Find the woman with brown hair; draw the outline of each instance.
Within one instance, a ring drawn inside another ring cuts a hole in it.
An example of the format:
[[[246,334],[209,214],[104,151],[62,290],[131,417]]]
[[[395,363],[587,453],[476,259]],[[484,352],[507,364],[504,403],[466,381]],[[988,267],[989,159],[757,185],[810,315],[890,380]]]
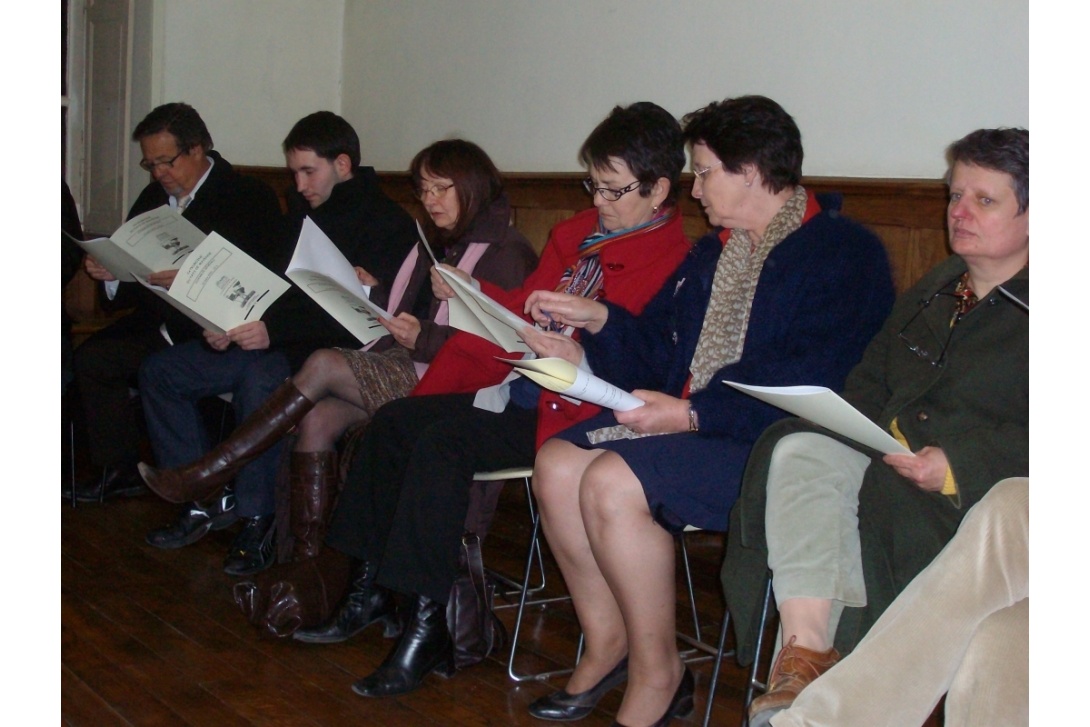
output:
[[[178,503],[207,499],[221,490],[240,468],[295,428],[298,436],[290,461],[291,504],[290,527],[294,539],[293,560],[311,558],[318,552],[336,478],[334,443],[350,425],[367,422],[382,404],[408,394],[444,342],[455,332],[448,324],[448,304],[434,297],[429,282],[430,258],[419,242],[406,258],[390,290],[384,290],[367,270],[355,268],[361,284],[371,286],[370,299],[391,311],[394,319],[380,321],[392,334],[361,350],[337,348],[317,350],[256,412],[239,425],[229,438],[200,459],[181,468],[160,471],[141,463],[140,470],[150,488],[165,499]],[[428,215],[429,236],[440,244],[445,262],[505,289],[517,288],[537,261],[527,239],[510,225],[510,209],[499,172],[487,154],[476,144],[458,139],[438,141],[415,155],[410,168],[413,186]],[[272,536],[261,547],[271,565]],[[202,536],[212,524],[210,520],[199,525]]]

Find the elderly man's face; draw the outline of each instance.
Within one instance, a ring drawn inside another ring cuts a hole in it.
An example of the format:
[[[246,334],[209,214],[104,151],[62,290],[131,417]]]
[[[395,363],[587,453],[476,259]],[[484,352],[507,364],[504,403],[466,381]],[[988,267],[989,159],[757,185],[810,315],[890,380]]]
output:
[[[191,192],[208,167],[208,160],[200,145],[180,154],[176,139],[170,132],[164,131],[141,138],[139,142],[145,167],[151,167],[151,175],[169,195],[180,198]]]
[[[1010,175],[993,169],[958,162],[951,173],[948,224],[951,249],[968,260],[1016,261],[1028,256],[1029,236],[1029,211],[1018,214],[1018,202]]]

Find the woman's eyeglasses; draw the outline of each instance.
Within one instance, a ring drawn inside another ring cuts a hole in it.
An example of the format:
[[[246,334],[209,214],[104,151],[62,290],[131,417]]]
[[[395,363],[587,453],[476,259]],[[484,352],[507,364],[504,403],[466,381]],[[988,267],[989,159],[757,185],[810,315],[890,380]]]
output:
[[[701,169],[694,166],[692,172],[696,178],[703,181],[706,174],[719,167],[724,163],[720,161],[712,165]]]
[[[422,201],[426,200],[429,196],[433,196],[437,199],[441,197],[450,189],[454,186],[453,183],[444,185],[438,184],[416,189],[416,197]]]
[[[616,201],[629,192],[635,190],[640,186],[640,182],[636,181],[620,189],[614,189],[606,187],[595,187],[594,182],[589,176],[583,180],[583,185],[587,192],[593,196],[597,194],[607,201]]]
[[[955,293],[939,291],[926,300],[922,302],[915,314],[909,319],[898,334],[898,338],[902,341],[913,354],[929,363],[933,367],[942,368],[945,362],[945,355],[951,339],[954,328],[964,314],[960,312],[955,312],[950,320],[947,333],[941,342],[927,326],[931,341],[930,345],[913,342],[913,338],[918,338],[913,333],[912,339],[906,332],[923,312],[940,296],[956,299]]]

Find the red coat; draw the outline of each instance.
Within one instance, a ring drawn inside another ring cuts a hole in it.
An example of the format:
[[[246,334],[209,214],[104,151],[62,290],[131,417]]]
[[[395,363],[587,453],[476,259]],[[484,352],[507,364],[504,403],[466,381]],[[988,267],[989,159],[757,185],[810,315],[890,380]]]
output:
[[[599,296],[638,314],[682,261],[690,249],[690,243],[683,234],[681,217],[678,213],[666,226],[607,246],[600,253],[604,282]],[[412,395],[467,393],[498,384],[510,373],[512,367],[496,360],[494,356],[509,356],[502,349],[475,335],[461,332],[450,339],[440,350]],[[563,273],[578,260],[578,246],[598,223],[597,209],[588,209],[555,226],[537,267],[520,288],[507,292],[482,281],[482,290],[521,316],[525,301],[533,290],[555,290]],[[544,391],[538,401],[537,446],[558,432],[599,412],[599,407],[586,403],[574,404],[551,392]]]

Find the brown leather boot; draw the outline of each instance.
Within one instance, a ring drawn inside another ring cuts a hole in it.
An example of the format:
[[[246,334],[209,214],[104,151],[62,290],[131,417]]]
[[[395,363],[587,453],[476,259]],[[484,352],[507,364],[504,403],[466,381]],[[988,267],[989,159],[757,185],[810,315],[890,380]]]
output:
[[[205,500],[213,495],[229,482],[236,472],[270,447],[295,426],[314,405],[295,386],[289,378],[223,442],[195,462],[177,469],[158,470],[143,463],[138,464],[140,473],[150,489],[169,502],[180,503]]]
[[[788,643],[780,651],[769,678],[769,686],[767,692],[753,701],[749,711],[750,718],[749,723],[750,727],[762,727],[767,725],[774,714],[790,707],[794,700],[802,690],[819,676],[834,666],[841,657],[834,648],[822,653],[794,645],[796,637],[792,636]]]
[[[321,547],[332,501],[336,494],[337,480],[336,453],[332,451],[296,452],[291,453],[289,478],[290,492],[290,527],[294,542],[291,560],[298,561],[316,557]]]

